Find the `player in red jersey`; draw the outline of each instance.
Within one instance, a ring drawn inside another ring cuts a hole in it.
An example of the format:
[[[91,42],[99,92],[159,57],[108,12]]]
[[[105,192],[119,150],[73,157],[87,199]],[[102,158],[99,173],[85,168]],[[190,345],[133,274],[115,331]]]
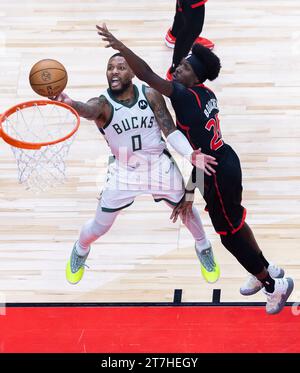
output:
[[[239,291],[244,295],[254,294],[262,288],[267,297],[266,310],[268,314],[275,314],[281,311],[293,289],[294,285],[292,278],[284,278],[284,270],[268,262],[258,245],[250,228],[245,221],[246,215],[246,209],[241,205],[242,195],[242,176],[239,158],[232,148],[224,142],[221,133],[218,115],[219,111],[216,95],[203,84],[206,80],[213,80],[218,77],[221,67],[220,59],[209,49],[196,43],[193,47],[191,55],[181,61],[173,75],[173,81],[168,81],[155,74],[147,63],[135,54],[109,32],[105,24],[101,27],[97,25],[98,33],[108,43],[106,46],[120,51],[137,77],[170,99],[176,115],[178,127],[186,136],[193,148],[201,147],[202,151],[215,157],[218,163],[215,174],[211,176],[204,175],[204,186],[202,190],[201,179],[193,170],[186,195],[182,202],[173,212],[171,218],[177,219],[179,214],[188,215],[192,206],[194,188],[199,188],[206,202],[208,211],[214,228],[220,236],[223,246],[230,252],[251,275],[248,281]]]

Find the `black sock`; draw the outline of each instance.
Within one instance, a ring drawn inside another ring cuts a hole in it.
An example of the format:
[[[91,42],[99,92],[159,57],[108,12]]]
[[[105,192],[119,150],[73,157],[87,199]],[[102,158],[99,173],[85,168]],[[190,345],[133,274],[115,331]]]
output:
[[[263,262],[265,267],[268,268],[269,264],[269,263],[264,256],[262,252],[261,251],[260,256]]]
[[[274,291],[275,282],[274,279],[271,278],[269,274],[263,279],[259,279],[259,281],[261,281],[265,288],[268,293],[273,293]]]

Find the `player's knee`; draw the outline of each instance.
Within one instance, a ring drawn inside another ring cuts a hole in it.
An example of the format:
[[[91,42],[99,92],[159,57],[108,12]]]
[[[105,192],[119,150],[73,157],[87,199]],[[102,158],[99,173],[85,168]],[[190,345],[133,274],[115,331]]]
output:
[[[92,234],[99,237],[108,232],[111,227],[113,222],[108,222],[103,224],[98,222],[94,219],[91,224],[90,227],[91,234]]]
[[[119,213],[119,211],[111,212],[105,212],[101,211],[101,213],[96,215],[96,216],[92,221],[90,228],[91,226],[92,233],[98,236],[100,236],[104,234],[109,231]]]

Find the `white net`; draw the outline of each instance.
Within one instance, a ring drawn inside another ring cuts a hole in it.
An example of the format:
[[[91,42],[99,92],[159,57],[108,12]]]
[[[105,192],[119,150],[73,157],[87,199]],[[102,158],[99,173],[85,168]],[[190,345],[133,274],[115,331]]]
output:
[[[43,105],[36,104],[30,107],[24,107],[20,106],[15,112],[4,118],[2,125],[2,131],[14,139],[20,141],[27,143],[46,143],[55,141],[68,135],[77,127],[77,117],[69,110],[65,108],[49,102],[49,104]],[[63,141],[50,145],[43,146],[39,149],[28,149],[12,146],[12,149],[17,162],[19,182],[25,184],[27,188],[35,192],[43,191],[56,186],[64,181],[66,176],[66,166],[65,161],[71,145],[74,140],[75,134]]]

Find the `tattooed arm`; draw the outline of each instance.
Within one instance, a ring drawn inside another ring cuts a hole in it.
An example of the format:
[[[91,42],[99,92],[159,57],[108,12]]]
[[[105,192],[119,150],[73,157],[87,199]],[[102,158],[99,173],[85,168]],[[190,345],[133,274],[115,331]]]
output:
[[[173,132],[177,130],[173,120],[164,100],[163,96],[157,91],[150,87],[146,87],[145,93],[151,108],[154,113],[157,122],[159,126],[166,138]]]
[[[67,94],[63,92],[58,96],[54,98],[54,100],[66,103],[75,109],[80,116],[86,119],[91,120],[97,121],[97,126],[99,122],[105,124],[105,121],[110,117],[111,111],[111,107],[110,105],[104,96],[96,97],[90,99],[85,103],[71,99]]]
[[[176,127],[170,113],[167,108],[165,101],[162,95],[158,92],[152,88],[146,87],[145,95],[149,102],[151,108],[154,113],[157,122],[161,130],[165,136],[169,144],[181,155],[186,158],[194,165],[199,168],[203,171],[208,175],[216,172],[212,166],[216,166],[215,158],[205,154],[201,153],[201,149],[193,150],[193,149],[187,139]]]

